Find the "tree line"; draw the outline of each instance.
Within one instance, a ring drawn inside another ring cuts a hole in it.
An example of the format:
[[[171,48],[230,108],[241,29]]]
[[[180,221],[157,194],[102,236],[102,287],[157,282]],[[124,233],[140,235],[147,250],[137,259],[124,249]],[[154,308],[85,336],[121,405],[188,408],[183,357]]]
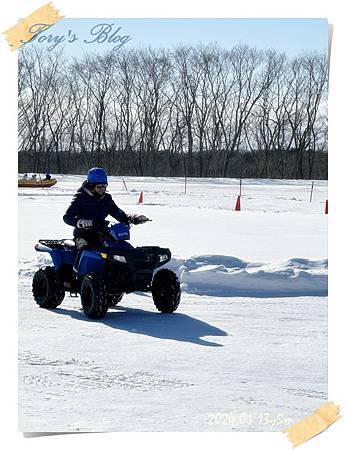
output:
[[[216,45],[181,46],[171,49],[126,49],[101,55],[89,54],[77,59],[67,59],[62,52],[46,52],[32,45],[21,47],[18,64],[19,122],[19,172],[85,173],[91,166],[102,166],[114,175],[212,177],[253,177],[327,179],[327,95],[328,67],[326,54],[307,52],[292,58],[273,49],[260,50],[242,44],[227,50]]]

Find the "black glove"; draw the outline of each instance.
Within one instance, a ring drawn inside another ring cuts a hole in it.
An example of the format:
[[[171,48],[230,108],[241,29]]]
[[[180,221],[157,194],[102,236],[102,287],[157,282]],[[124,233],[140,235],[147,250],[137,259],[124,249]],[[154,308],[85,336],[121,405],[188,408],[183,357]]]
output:
[[[83,229],[87,229],[92,227],[93,225],[93,221],[89,219],[79,219],[77,222],[77,228]]]
[[[149,220],[146,216],[142,215],[138,215],[134,214],[136,215],[128,215],[127,218],[129,222],[135,225],[144,223],[148,221]]]

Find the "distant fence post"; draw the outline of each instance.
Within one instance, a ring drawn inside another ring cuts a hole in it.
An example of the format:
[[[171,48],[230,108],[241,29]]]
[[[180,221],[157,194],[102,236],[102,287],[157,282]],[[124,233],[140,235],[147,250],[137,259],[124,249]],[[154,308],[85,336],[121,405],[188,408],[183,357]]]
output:
[[[312,201],[313,189],[314,185],[314,181],[312,181],[311,189],[310,196],[310,203]]]
[[[124,179],[123,177],[122,179],[123,183],[126,190],[128,193],[128,191],[125,180]]]
[[[186,195],[187,192],[187,178],[185,175],[185,179],[184,186],[185,190],[184,191]]]
[[[240,178],[240,187],[238,188],[240,188],[239,192],[239,196],[241,196],[242,188],[242,178]]]

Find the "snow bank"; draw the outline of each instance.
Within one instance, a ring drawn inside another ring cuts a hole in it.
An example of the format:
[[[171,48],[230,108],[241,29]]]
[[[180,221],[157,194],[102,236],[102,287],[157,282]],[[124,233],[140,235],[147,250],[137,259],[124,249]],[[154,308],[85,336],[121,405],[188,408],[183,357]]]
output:
[[[300,258],[294,258],[282,263],[267,264],[250,262],[230,256],[222,255],[202,255],[184,259],[172,259],[167,266],[176,272],[180,277],[183,292],[201,295],[207,295],[228,297],[238,296],[249,297],[323,296],[327,295],[328,284],[327,275],[328,259],[312,260]],[[22,259],[19,263],[19,276],[22,280],[33,276],[36,270],[44,265],[52,265],[49,256],[39,255],[35,260]]]
[[[202,295],[228,296],[276,297],[299,296],[327,296],[328,284],[327,273],[328,263],[327,259],[317,261],[299,258],[290,259],[282,263],[268,264],[252,263],[231,256],[217,255],[202,255],[182,260],[173,260],[170,264],[172,269],[179,274],[185,292]]]

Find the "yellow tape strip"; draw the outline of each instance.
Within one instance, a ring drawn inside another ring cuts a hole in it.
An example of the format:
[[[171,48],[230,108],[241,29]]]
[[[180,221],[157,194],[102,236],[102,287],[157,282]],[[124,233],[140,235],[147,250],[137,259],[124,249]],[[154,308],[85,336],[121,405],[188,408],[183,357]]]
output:
[[[284,431],[293,444],[293,447],[296,447],[320,433],[341,417],[339,414],[340,408],[332,402],[326,402],[310,416],[302,420],[294,425],[288,429]]]
[[[38,29],[43,30],[54,24],[59,20],[63,18],[55,8],[50,2],[35,11],[25,18],[19,21],[19,23],[4,32],[4,33],[12,51],[17,49],[26,42],[33,38],[33,27],[36,33]]]

